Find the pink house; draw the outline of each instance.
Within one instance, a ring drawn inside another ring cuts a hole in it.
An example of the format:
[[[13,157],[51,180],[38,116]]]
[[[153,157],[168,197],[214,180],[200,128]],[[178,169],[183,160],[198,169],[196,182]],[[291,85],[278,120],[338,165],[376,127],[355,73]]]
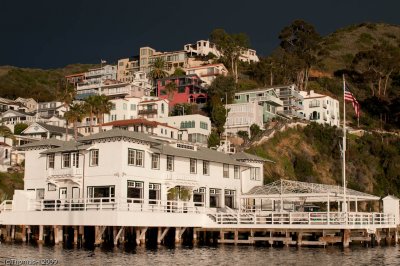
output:
[[[193,74],[193,75],[178,76],[174,77],[169,77],[157,80],[157,96],[163,99],[168,99],[170,102],[170,106],[180,103],[193,103],[202,104],[206,103],[208,97],[206,88],[202,86],[202,82],[198,75]],[[178,86],[175,92],[170,93],[165,89],[166,85],[171,82],[173,82]]]

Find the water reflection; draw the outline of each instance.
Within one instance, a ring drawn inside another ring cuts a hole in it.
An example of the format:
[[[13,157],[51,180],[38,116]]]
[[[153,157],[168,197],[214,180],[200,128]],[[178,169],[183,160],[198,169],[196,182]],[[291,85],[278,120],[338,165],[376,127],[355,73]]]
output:
[[[62,246],[41,246],[21,244],[0,244],[0,262],[4,264],[5,259],[57,259],[60,265],[150,265],[267,265],[336,265],[400,265],[400,254],[397,247],[377,247],[373,248],[355,247],[348,249],[342,249],[336,246],[323,248],[289,247],[276,248],[268,247],[221,245],[216,247],[202,246],[184,246],[174,247],[156,246],[146,247],[140,246],[136,247],[128,246],[124,248],[120,247],[106,247],[87,249],[66,248]]]

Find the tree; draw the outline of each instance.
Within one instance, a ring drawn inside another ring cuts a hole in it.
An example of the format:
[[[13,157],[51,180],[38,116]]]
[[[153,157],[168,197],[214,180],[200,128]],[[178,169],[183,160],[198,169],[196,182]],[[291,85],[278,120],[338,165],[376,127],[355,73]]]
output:
[[[175,104],[171,112],[172,116],[187,115],[193,114],[194,108],[195,110],[194,104],[186,103],[177,103],[179,104]]]
[[[0,136],[3,137],[3,142],[6,142],[6,138],[11,138],[9,139],[15,140],[15,137],[11,130],[6,126],[2,125],[0,127]]]
[[[57,98],[61,101],[66,109],[67,112],[69,108],[69,107],[75,98],[76,94],[75,88],[70,84],[67,82],[63,80],[59,82],[59,91],[60,91]],[[68,138],[68,121],[66,121],[66,134],[65,139],[67,142]]]
[[[225,104],[225,100],[229,103],[233,103],[234,96],[236,89],[236,85],[233,77],[231,76],[225,76],[219,75],[213,81],[208,89],[208,93],[210,98],[215,97],[220,99],[223,98],[223,104]],[[225,98],[227,93],[227,99],[225,99]]]
[[[173,77],[182,76],[186,75],[186,72],[181,68],[177,68],[173,71],[175,72],[170,76]]]
[[[365,81],[369,82],[371,90],[371,96],[375,96],[375,86],[377,86],[377,91],[378,97],[386,96],[388,86],[390,82],[391,75],[398,72],[400,69],[399,61],[400,63],[400,47],[393,45],[386,41],[380,41],[380,43],[374,45],[371,50],[363,51],[357,53],[353,60],[352,67],[362,75]]]
[[[168,100],[171,101],[172,101],[174,95],[177,90],[178,87],[174,80],[173,80],[168,83],[167,83],[165,87],[165,91],[168,96]]]
[[[317,63],[317,55],[323,52],[319,44],[321,39],[321,37],[312,25],[302,20],[296,20],[291,23],[292,24],[282,29],[279,36],[280,42],[280,46],[283,50],[289,54],[298,58],[302,65],[300,66],[302,70],[298,74],[298,85],[300,89],[307,90],[309,71],[312,66]]]
[[[104,118],[104,114],[109,114],[112,109],[112,104],[109,100],[107,96],[103,95],[99,95],[101,96],[98,96],[98,101],[99,103],[97,111],[97,120],[99,124],[99,130],[101,133],[102,129],[102,126]]]
[[[166,63],[165,62],[163,58],[159,57],[155,59],[151,65],[151,70],[149,74],[149,75],[153,80],[153,84],[155,84],[155,81],[158,79],[164,78],[168,76],[168,74],[165,70]]]
[[[16,135],[20,135],[28,126],[27,124],[23,123],[19,123],[15,125],[14,128],[14,134]]]
[[[260,128],[257,124],[252,124],[250,127],[250,133],[251,139],[253,139],[260,134],[262,130]]]
[[[86,106],[84,103],[74,103],[76,104],[72,104],[69,109],[64,115],[64,116],[69,123],[73,123],[74,133],[74,135],[75,141],[78,137],[77,122],[81,122],[83,118],[87,115],[87,111]]]
[[[245,141],[249,140],[249,135],[247,131],[238,131],[237,134],[237,136],[241,138]]]
[[[169,189],[168,192],[167,196],[168,200],[176,200],[189,201],[192,195],[192,191],[190,188],[182,186],[176,186],[174,187]]]
[[[225,108],[224,105],[220,104],[214,104],[213,107],[211,115],[211,119],[216,129],[216,131],[219,135],[223,133],[224,131],[224,127],[226,120],[226,113],[227,113]]]
[[[89,133],[91,136],[93,129],[93,119],[99,108],[100,103],[98,98],[97,95],[92,95],[85,99],[85,108],[90,117],[89,126]]]
[[[260,61],[252,65],[250,74],[258,83],[263,85],[264,86],[273,86],[274,82],[274,71],[276,67],[277,64],[272,57],[268,57],[264,58],[261,58]]]
[[[213,147],[217,147],[220,143],[220,137],[218,133],[214,131],[212,131],[209,136],[208,139],[208,146],[209,148]]]
[[[210,35],[210,40],[216,45],[217,49],[221,52],[222,56],[228,59],[230,69],[236,83],[238,80],[238,63],[241,53],[249,48],[249,39],[247,35],[243,33],[233,34],[229,34],[223,29],[214,29]]]

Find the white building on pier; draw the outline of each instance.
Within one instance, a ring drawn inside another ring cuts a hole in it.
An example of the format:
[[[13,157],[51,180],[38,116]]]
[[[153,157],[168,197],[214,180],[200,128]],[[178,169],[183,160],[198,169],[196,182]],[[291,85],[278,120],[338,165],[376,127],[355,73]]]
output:
[[[347,189],[345,195],[342,187],[282,180],[263,187],[263,165],[272,162],[244,152],[231,155],[185,143],[167,143],[141,133],[118,129],[114,129],[67,142],[54,139],[43,140],[21,146],[20,150],[25,153],[25,167],[24,190],[16,190],[13,199],[4,201],[0,205],[0,224],[39,226],[39,240],[43,240],[43,226],[52,226],[58,234],[63,226],[79,226],[96,226],[96,239],[100,239],[107,226],[112,226],[122,232],[125,227],[136,227],[136,241],[144,236],[148,227],[159,227],[160,236],[157,241],[161,239],[161,227],[166,232],[171,227],[176,227],[177,239],[184,228],[196,228],[197,232],[202,230],[221,231],[221,243],[253,243],[257,241],[284,241],[289,244],[294,242],[288,232],[307,230],[312,232],[324,230],[338,234],[344,229],[343,243],[346,247],[350,241],[361,237],[350,235],[350,230],[377,235],[384,230],[396,228],[399,223],[399,200],[392,197],[385,198],[382,212],[360,212],[359,201],[378,201],[379,197]],[[254,236],[251,231],[286,230],[286,237]],[[325,233],[320,240],[308,243],[321,244],[341,242],[342,237],[325,240]],[[233,240],[224,240],[224,230],[233,230],[236,236]],[[242,240],[238,238],[239,230],[249,230],[248,239]],[[302,243],[301,234],[297,243]],[[362,239],[368,239],[368,235],[364,235]],[[342,206],[349,206],[346,211]]]

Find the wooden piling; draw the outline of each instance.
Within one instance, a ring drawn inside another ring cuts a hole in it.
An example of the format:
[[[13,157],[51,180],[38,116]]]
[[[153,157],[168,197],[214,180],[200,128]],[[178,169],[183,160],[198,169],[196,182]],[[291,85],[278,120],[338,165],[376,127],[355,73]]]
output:
[[[198,242],[198,237],[197,230],[195,227],[193,230],[193,244],[199,243]]]
[[[26,242],[26,226],[24,225],[22,225],[21,232],[21,238],[22,242]]]
[[[343,232],[343,236],[342,241],[344,249],[345,248],[349,247],[350,239],[350,230],[348,229],[344,229]]]
[[[139,245],[140,245],[140,238],[141,232],[140,228],[136,228],[136,244]]]
[[[74,233],[73,239],[73,243],[76,247],[78,244],[78,239],[79,231],[79,227],[75,226],[73,227]]]
[[[53,226],[54,234],[54,243],[56,246],[59,242],[59,235],[58,226]]]
[[[44,241],[44,237],[43,239],[44,233],[44,227],[45,226],[41,225],[39,227],[39,231],[38,242],[37,240],[38,244],[42,244]]]
[[[299,248],[302,244],[302,240],[303,234],[302,230],[300,230],[297,235],[297,246],[299,246]]]

